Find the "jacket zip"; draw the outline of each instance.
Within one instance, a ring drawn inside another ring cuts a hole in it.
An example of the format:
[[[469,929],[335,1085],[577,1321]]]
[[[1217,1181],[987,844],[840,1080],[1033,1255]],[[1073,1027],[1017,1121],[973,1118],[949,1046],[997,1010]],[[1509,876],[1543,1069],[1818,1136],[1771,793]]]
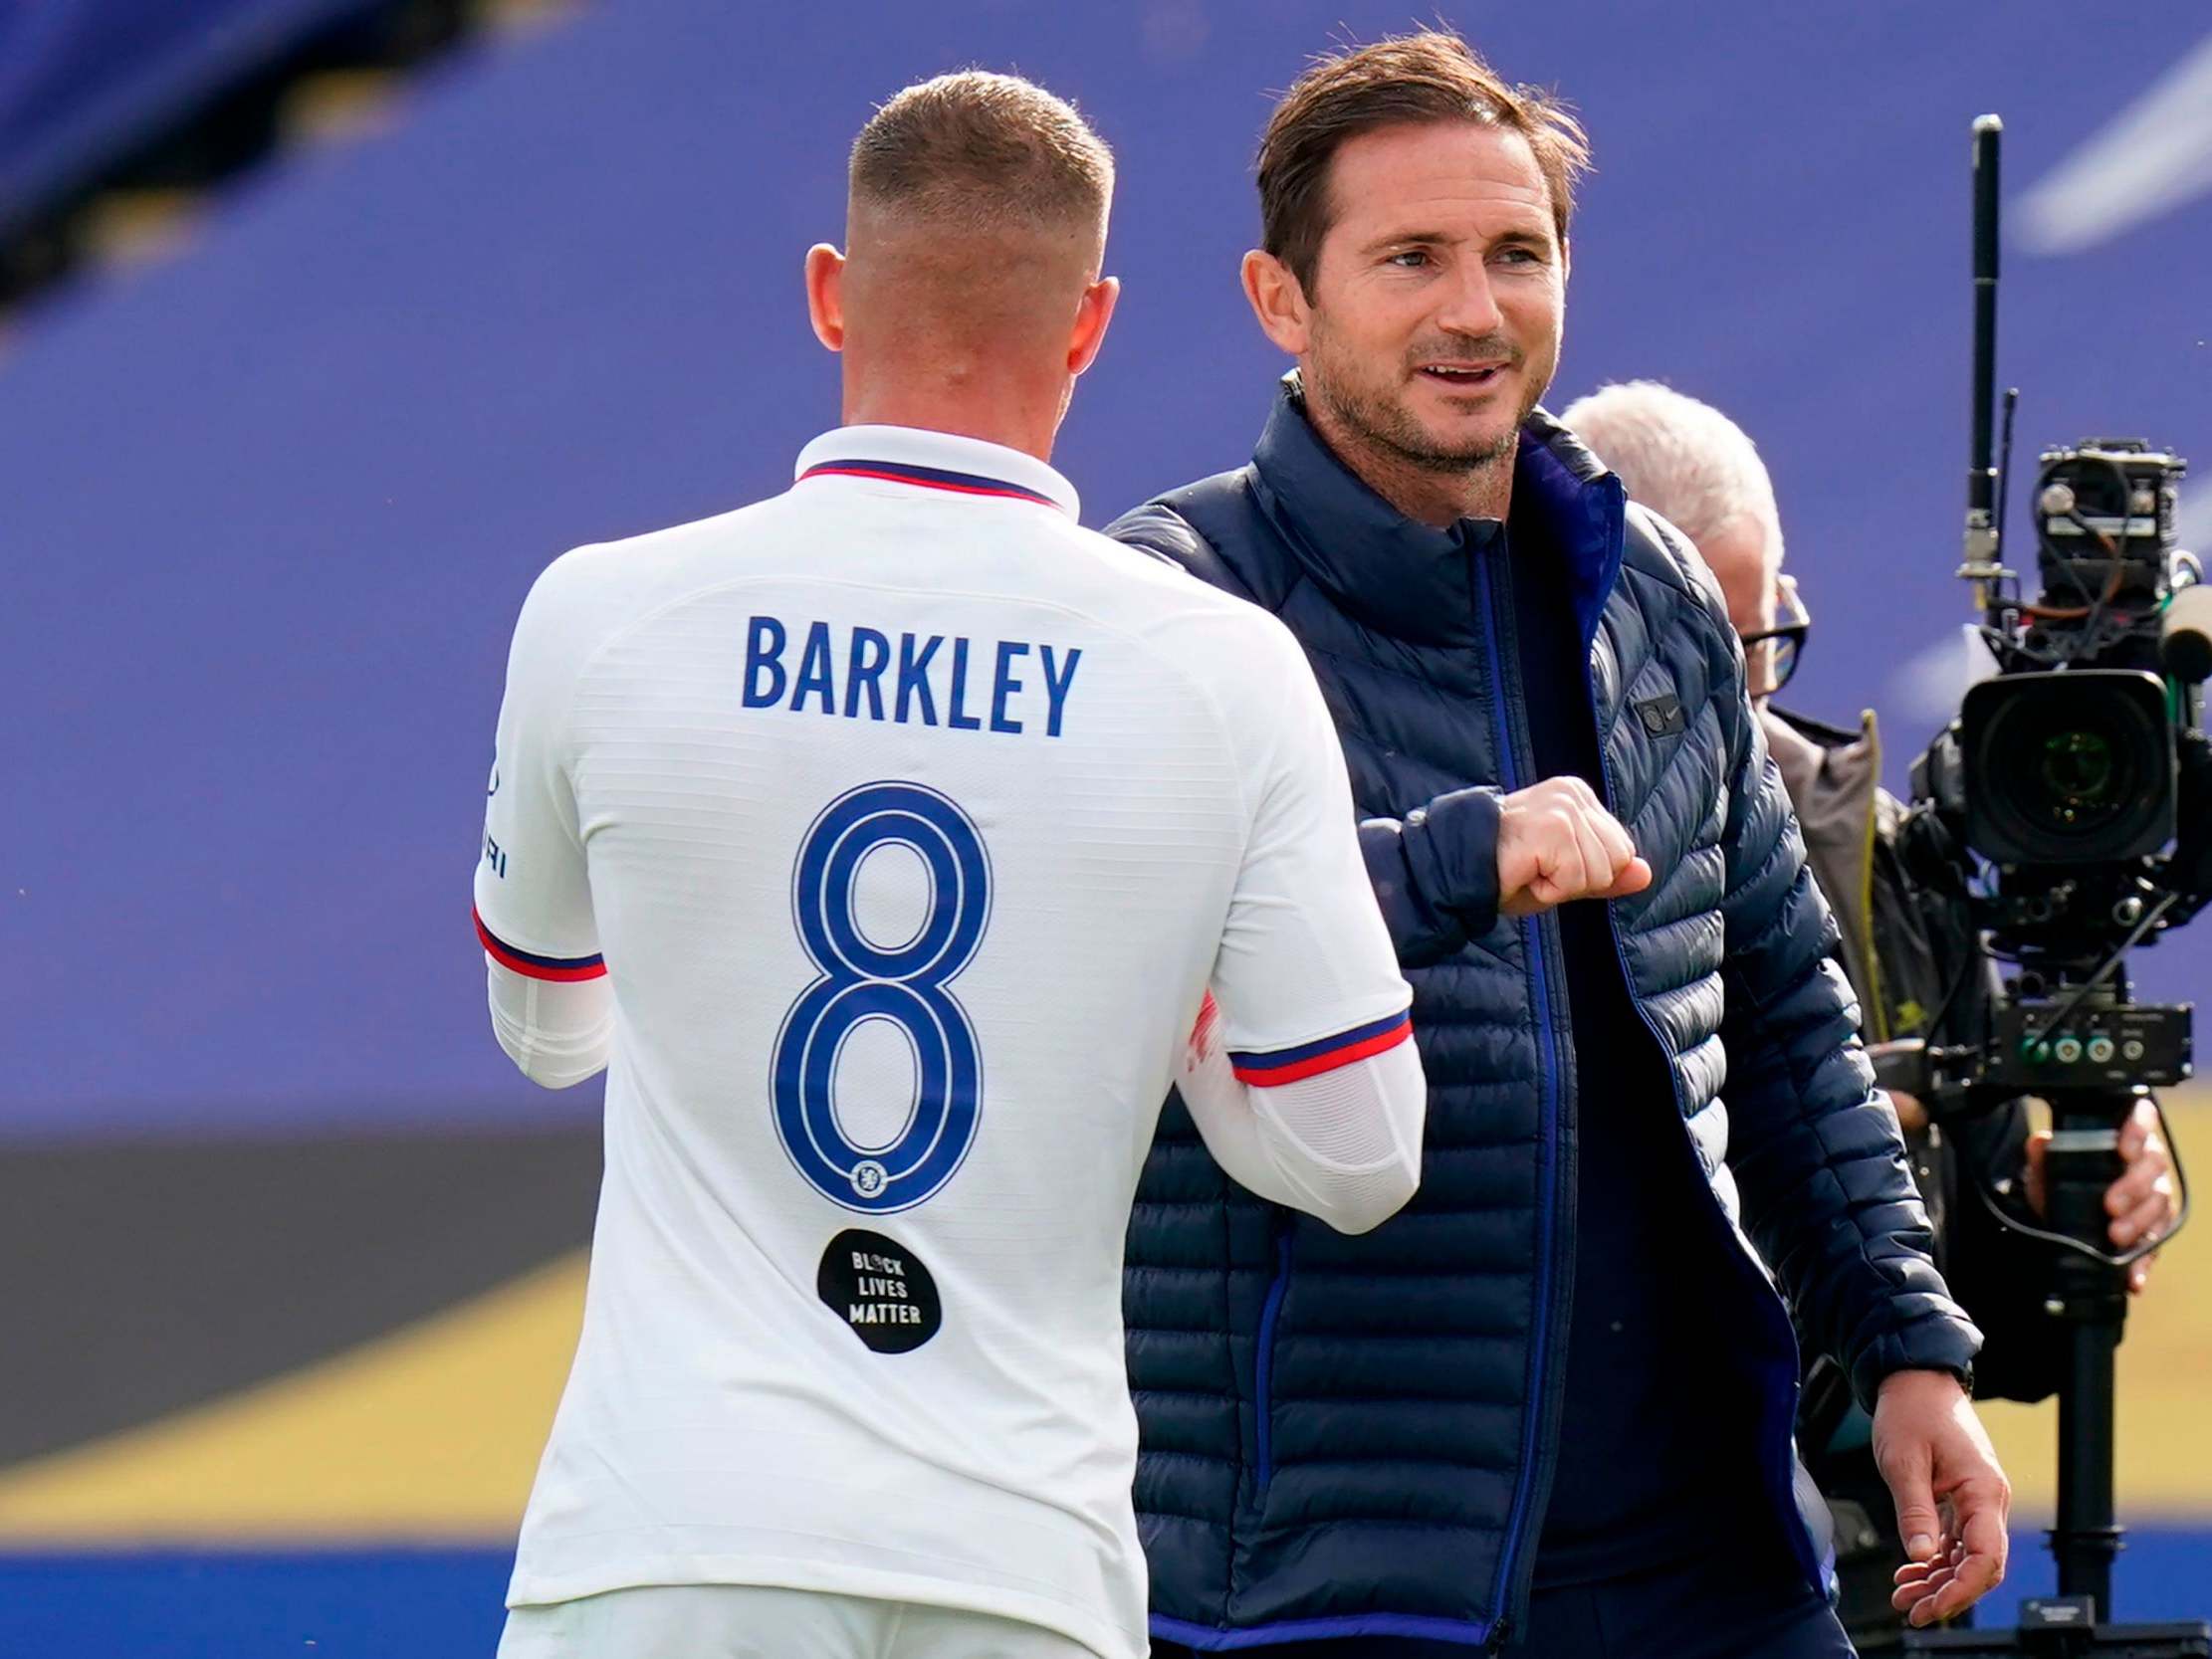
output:
[[[1264,1301],[1256,1338],[1254,1388],[1255,1406],[1255,1492],[1264,1497],[1273,1476],[1271,1420],[1272,1363],[1277,1323],[1292,1269],[1294,1252],[1295,1223],[1284,1217],[1278,1238],[1276,1271]]]
[[[1632,1006],[1653,1038],[1667,1077],[1675,1117],[1686,1142],[1687,1135],[1680,1078],[1664,1036],[1637,989],[1614,904],[1605,903],[1609,933]],[[1597,690],[1587,660],[1590,644],[1586,641],[1584,670],[1590,718],[1598,754],[1605,810],[1617,814],[1619,795],[1597,706]],[[1788,1411],[1779,1419],[1785,1426],[1779,1458],[1770,1455],[1762,1460],[1764,1470],[1789,1470],[1794,1464],[1794,1429],[1800,1385],[1794,1330],[1791,1335],[1792,1380]],[[1817,1592],[1826,1593],[1825,1577],[1806,1547],[1811,1542],[1791,1491],[1777,1506],[1792,1523],[1792,1550],[1809,1568]],[[1724,1236],[1718,1241],[1732,1259],[1744,1255],[1734,1236],[1736,1229],[1722,1217]],[[1759,1281],[1754,1291],[1772,1308],[1780,1309],[1774,1288],[1754,1269],[1751,1276]],[[1689,1149],[1708,1202],[1717,1208],[1709,1179],[1693,1147]],[[1739,1270],[1751,1268],[1750,1262],[1740,1262]]]
[[[1524,1383],[1525,1404],[1518,1476],[1499,1558],[1493,1643],[1508,1633],[1510,1615],[1528,1572],[1520,1563],[1529,1514],[1540,1486],[1548,1486],[1549,1469],[1538,1482],[1543,1422],[1554,1413],[1549,1360],[1554,1295],[1553,1277],[1559,1197],[1558,1158],[1558,1040],[1545,966],[1544,942],[1538,918],[1527,918],[1520,928],[1535,1010],[1540,1050],[1540,1083],[1538,1246],[1535,1275],[1535,1314]],[[1515,681],[1501,646],[1495,588],[1488,557],[1475,555],[1474,564],[1492,675],[1491,717],[1503,786],[1508,794],[1520,788],[1521,767],[1504,707],[1509,686]]]

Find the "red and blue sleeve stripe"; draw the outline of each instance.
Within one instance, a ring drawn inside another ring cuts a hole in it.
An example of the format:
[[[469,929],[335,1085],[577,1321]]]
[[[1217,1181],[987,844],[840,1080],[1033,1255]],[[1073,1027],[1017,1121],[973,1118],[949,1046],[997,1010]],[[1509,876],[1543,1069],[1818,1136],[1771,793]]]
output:
[[[522,950],[501,940],[486,925],[480,914],[471,910],[476,930],[484,949],[493,960],[515,972],[536,979],[558,982],[582,981],[604,976],[607,971],[602,954],[574,957],[549,956]]]
[[[1235,1078],[1254,1087],[1273,1087],[1315,1076],[1387,1051],[1407,1040],[1412,1034],[1410,1012],[1403,1012],[1329,1037],[1289,1048],[1259,1053],[1231,1051],[1229,1057]]]

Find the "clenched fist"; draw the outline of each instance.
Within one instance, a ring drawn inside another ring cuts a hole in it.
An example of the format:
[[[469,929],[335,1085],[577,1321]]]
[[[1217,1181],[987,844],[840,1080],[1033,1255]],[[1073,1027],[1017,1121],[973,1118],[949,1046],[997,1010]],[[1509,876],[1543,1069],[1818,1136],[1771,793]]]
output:
[[[1653,873],[1648,863],[1637,855],[1628,831],[1608,812],[1589,785],[1578,777],[1555,777],[1502,797],[1497,842],[1500,912],[1513,918],[1528,917],[1577,899],[1611,899],[1636,894],[1650,885]]]

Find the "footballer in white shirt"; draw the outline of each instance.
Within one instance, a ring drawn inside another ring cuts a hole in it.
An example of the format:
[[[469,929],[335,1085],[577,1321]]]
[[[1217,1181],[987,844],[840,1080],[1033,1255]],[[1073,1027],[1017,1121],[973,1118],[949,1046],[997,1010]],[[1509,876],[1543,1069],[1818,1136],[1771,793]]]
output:
[[[848,247],[807,256],[814,326],[842,357],[845,425],[805,447],[788,493],[725,516],[561,557],[530,592],[512,647],[475,897],[498,1038],[531,1077],[560,1087],[606,1070],[605,1169],[580,1344],[523,1525],[502,1654],[974,1659],[1146,1653],[1146,1591],[1131,1495],[1137,1434],[1122,1361],[1121,1251],[1138,1172],[1173,1082],[1224,1169],[1256,1191],[1356,1232],[1396,1211],[1417,1184],[1424,1091],[1403,982],[1367,882],[1340,748],[1301,650],[1275,618],[1077,525],[1077,496],[1046,460],[1073,383],[1102,340],[1117,289],[1099,274],[1112,161],[1073,109],[1023,81],[971,72],[912,87],[881,109],[854,145]]]

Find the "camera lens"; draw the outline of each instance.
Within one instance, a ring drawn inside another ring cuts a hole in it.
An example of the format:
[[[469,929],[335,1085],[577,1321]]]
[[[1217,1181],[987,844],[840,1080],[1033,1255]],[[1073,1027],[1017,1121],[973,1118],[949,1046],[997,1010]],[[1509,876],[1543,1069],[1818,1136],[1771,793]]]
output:
[[[2040,765],[2045,809],[2061,828],[2079,828],[2115,807],[2125,796],[2118,782],[2123,763],[2109,738],[2103,732],[2076,727],[2053,732],[2043,740]]]
[[[2163,684],[2154,676],[2133,671],[2074,671],[1999,676],[1972,689],[1961,714],[1969,845],[1999,864],[2084,864],[2144,856],[2170,841],[2174,828],[2173,740]]]
[[[2132,808],[2140,791],[2145,742],[2161,733],[2144,730],[2133,707],[2067,693],[2074,689],[2055,686],[2015,700],[1990,724],[1989,738],[1999,785],[2012,811],[2030,828],[2069,841],[2093,837]],[[2003,764],[2006,756],[2018,756],[2011,766]]]

